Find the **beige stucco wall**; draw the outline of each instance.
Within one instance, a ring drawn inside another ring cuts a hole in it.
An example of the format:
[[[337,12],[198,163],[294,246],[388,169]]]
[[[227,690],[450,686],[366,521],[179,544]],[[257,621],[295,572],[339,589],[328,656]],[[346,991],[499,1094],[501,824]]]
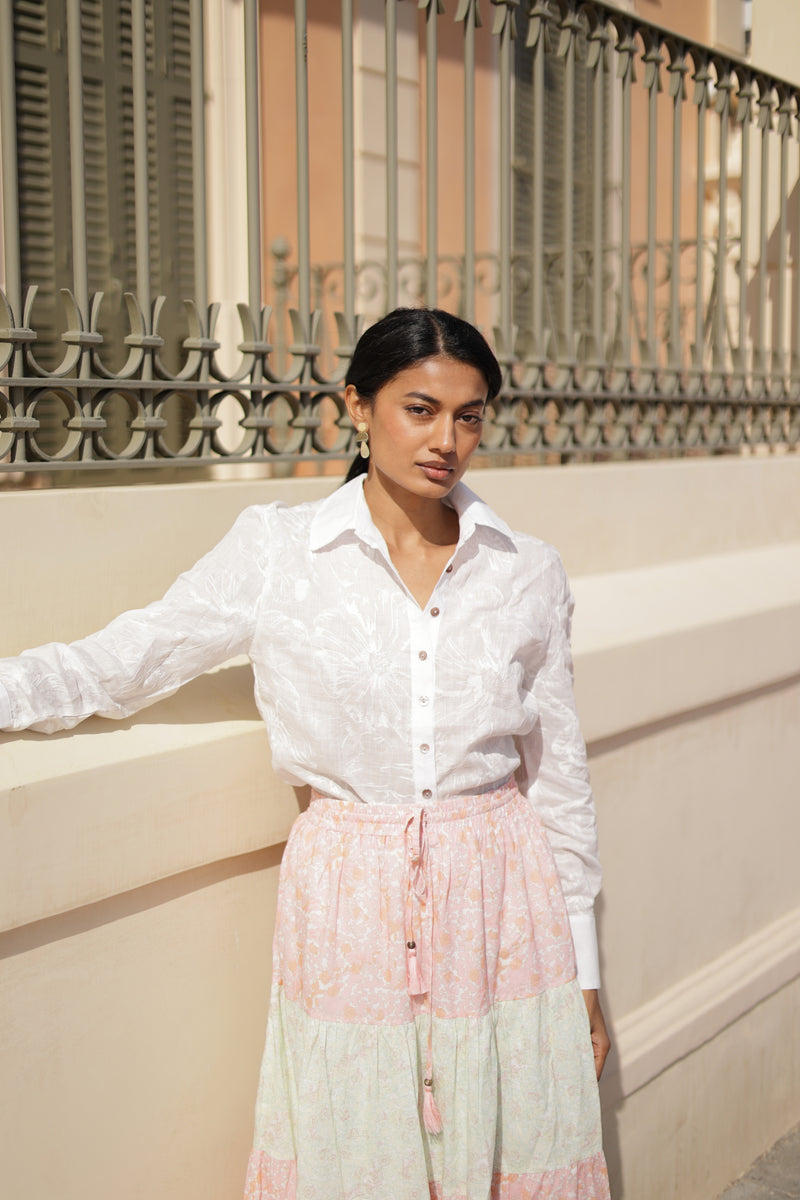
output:
[[[516,526],[536,531],[560,545],[579,600],[575,618],[576,686],[597,795],[606,883],[599,907],[605,998],[616,1047],[603,1086],[606,1140],[616,1200],[709,1200],[763,1148],[800,1118],[800,874],[797,870],[800,669],[800,460],[777,457],[474,472],[471,483]],[[90,721],[72,735],[0,737],[0,1158],[11,1195],[38,1200],[105,1200],[112,1180],[116,1200],[231,1200],[241,1194],[269,984],[269,945],[281,848],[297,809],[296,798],[271,775],[267,740],[255,716],[246,666],[232,664],[127,722]],[[13,566],[4,596],[0,654],[52,637],[77,637],[127,606],[153,598],[226,529],[246,503],[322,495],[335,480],[300,480],[3,495],[0,556]]]
[[[751,60],[755,66],[777,77],[796,82],[800,79],[796,49],[798,28],[800,24],[800,14],[794,0],[758,0],[752,6],[752,39]]]

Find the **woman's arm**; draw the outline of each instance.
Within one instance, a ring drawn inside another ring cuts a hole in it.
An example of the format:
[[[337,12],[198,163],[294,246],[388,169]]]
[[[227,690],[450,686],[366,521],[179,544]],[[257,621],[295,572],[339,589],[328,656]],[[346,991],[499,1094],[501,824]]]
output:
[[[580,987],[593,992],[599,985],[599,968],[593,906],[602,879],[597,849],[596,819],[584,744],[575,707],[570,639],[573,602],[564,568],[555,550],[549,549],[551,557],[542,576],[543,597],[550,620],[544,654],[529,685],[538,720],[532,732],[518,742],[521,763],[517,783],[533,804],[546,829],[562,885],[575,946]]]
[[[544,659],[535,676],[530,690],[538,713],[538,726],[527,738],[521,739],[520,787],[532,800],[546,828],[563,888],[576,954],[578,977],[587,1011],[597,1079],[599,1079],[611,1045],[599,999],[599,962],[593,906],[602,879],[597,850],[596,820],[585,749],[574,700],[572,655],[570,642],[573,601],[566,574],[555,550],[546,578],[547,598],[551,620]]]
[[[256,611],[264,577],[264,557],[267,544],[264,507],[246,509],[220,543],[175,582],[163,598],[142,609],[125,613],[99,632],[71,644],[52,643],[0,662],[0,729],[13,731],[31,728],[44,733],[69,728],[93,714],[120,719],[174,692],[184,683],[207,670],[247,650],[252,640]]]

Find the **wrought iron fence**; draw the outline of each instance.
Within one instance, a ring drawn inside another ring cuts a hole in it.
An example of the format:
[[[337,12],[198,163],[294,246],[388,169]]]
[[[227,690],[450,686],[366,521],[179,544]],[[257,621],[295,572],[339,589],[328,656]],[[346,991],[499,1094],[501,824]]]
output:
[[[340,0],[340,258],[324,264],[311,258],[312,233],[329,220],[330,198],[311,189],[318,113],[309,101],[309,47],[315,35],[315,10],[296,0],[294,42],[296,224],[264,247],[265,123],[292,116],[266,112],[259,96],[265,72],[290,68],[272,59],[255,0],[243,5],[247,292],[238,305],[238,365],[229,370],[216,333],[220,304],[209,301],[208,245],[226,233],[208,223],[202,0],[170,0],[167,36],[176,78],[187,77],[186,118],[166,147],[152,87],[160,53],[153,0],[45,0],[39,5],[0,0],[0,87],[4,232],[0,300],[0,471],[315,461],[347,457],[354,448],[341,387],[351,349],[363,323],[398,303],[440,304],[484,325],[504,368],[504,387],[486,422],[481,452],[510,463],[517,455],[570,458],[731,450],[754,444],[797,446],[800,431],[800,87],[595,0],[491,0],[492,26],[482,28],[478,0],[460,0],[452,16],[431,0],[420,0],[417,33],[409,23],[409,0],[382,1],[384,61],[372,70],[383,96],[382,143],[372,160],[383,180],[380,201],[357,186],[366,93],[356,85],[366,65],[353,54],[359,26],[350,0]],[[52,20],[64,15],[69,152],[62,177],[50,176],[48,186],[69,199],[69,278],[60,333],[37,328],[36,301],[36,256],[25,262],[25,181],[20,148],[27,83],[20,62],[35,19]],[[103,294],[92,285],[92,243],[98,219],[89,194],[96,165],[90,71],[104,23],[122,23],[131,191],[131,278],[123,278],[124,354]],[[164,327],[176,288],[156,294],[155,192],[160,156],[177,152],[185,170],[174,204],[191,207],[182,247],[193,279],[182,333]],[[426,131],[412,165],[421,220],[415,246],[402,229],[409,157],[400,147],[409,121]],[[443,114],[457,103],[461,138],[458,172],[442,170]],[[398,13],[419,66],[409,118],[407,82],[398,71]],[[454,24],[459,30],[456,92],[437,39],[445,35],[452,66]],[[370,250],[362,234],[378,204],[382,233]],[[458,200],[456,251],[447,206]],[[492,193],[491,220],[478,213],[487,188]]]

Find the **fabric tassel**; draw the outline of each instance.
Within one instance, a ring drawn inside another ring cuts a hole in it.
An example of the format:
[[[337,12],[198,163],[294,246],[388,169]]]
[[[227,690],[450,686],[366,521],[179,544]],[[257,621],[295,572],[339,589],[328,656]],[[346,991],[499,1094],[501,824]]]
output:
[[[422,995],[426,990],[422,984],[416,950],[415,942],[411,941],[407,943],[407,964],[408,990],[410,995]]]
[[[440,1134],[443,1129],[443,1124],[432,1090],[432,1079],[426,1078],[423,1082],[424,1097],[423,1102],[423,1121],[426,1131],[431,1134]]]

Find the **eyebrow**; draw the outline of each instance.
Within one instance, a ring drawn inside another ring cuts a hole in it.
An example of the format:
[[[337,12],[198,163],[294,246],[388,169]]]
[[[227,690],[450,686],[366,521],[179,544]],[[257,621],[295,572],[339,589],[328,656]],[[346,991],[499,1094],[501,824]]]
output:
[[[434,397],[420,391],[411,391],[405,394],[404,398],[416,398],[432,404],[438,407],[442,407],[442,402]],[[466,402],[458,408],[461,410],[475,406],[483,407],[486,403],[488,398],[479,398]]]

